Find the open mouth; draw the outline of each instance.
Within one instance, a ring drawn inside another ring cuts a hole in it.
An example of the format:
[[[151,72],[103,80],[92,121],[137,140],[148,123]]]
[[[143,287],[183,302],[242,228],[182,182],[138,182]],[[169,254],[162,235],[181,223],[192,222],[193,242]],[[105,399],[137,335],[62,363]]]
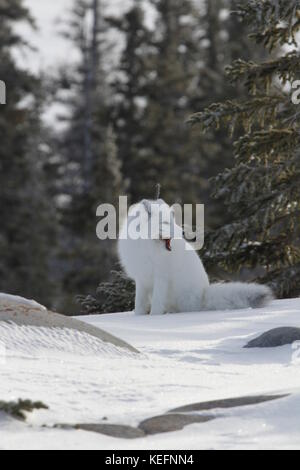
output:
[[[166,249],[171,252],[172,250],[171,243],[171,239],[166,239],[165,241]]]

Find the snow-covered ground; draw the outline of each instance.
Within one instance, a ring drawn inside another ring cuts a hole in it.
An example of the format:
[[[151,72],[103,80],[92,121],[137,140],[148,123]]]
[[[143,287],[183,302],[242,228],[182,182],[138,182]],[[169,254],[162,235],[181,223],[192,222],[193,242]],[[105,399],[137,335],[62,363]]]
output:
[[[300,361],[290,345],[274,349],[242,349],[248,341],[263,332],[279,326],[300,326],[300,299],[275,302],[265,309],[255,310],[168,315],[161,317],[136,317],[129,313],[103,316],[83,317],[82,320],[99,327],[127,341],[143,353],[137,355],[100,342],[83,333],[65,330],[16,326],[0,323],[0,352],[5,346],[6,356],[0,360],[0,400],[32,399],[42,401],[49,406],[49,410],[34,412],[24,424],[0,414],[0,448],[5,449],[237,449],[300,448]],[[215,410],[216,420],[203,424],[193,424],[180,431],[131,440],[119,439],[82,431],[52,429],[53,425],[61,423],[73,424],[84,423],[111,423],[135,426],[142,420],[165,412],[176,407],[196,402],[244,396],[289,393],[290,397],[263,404],[227,410]]]

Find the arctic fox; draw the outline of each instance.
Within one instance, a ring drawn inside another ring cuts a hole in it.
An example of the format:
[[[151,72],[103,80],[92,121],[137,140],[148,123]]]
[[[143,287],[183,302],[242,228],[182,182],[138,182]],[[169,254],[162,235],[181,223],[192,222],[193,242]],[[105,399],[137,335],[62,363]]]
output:
[[[274,296],[268,287],[256,284],[231,283],[217,284],[210,284],[208,277],[201,260],[197,254],[184,238],[183,231],[176,223],[173,209],[160,199],[156,201],[145,200],[130,209],[127,220],[120,232],[118,248],[121,262],[128,276],[134,280],[136,284],[135,315],[161,315],[166,313],[193,312],[212,310],[255,308],[264,307]],[[159,216],[153,224],[153,208]],[[138,230],[141,236],[135,235]],[[149,229],[151,224],[151,237]]]

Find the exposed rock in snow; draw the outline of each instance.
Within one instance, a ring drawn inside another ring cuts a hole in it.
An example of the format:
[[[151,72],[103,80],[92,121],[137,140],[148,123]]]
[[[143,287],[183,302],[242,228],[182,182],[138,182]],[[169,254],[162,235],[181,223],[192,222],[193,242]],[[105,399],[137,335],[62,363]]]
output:
[[[104,334],[100,329],[96,334],[89,334],[76,328],[46,327],[40,326],[22,325],[9,322],[0,322],[0,342],[5,345],[5,357],[14,356],[17,353],[27,358],[54,357],[58,357],[62,354],[72,355],[73,354],[88,358],[89,356],[104,358],[121,357],[127,355],[134,354],[131,350],[123,345],[123,343],[114,337],[112,341],[102,340]]]
[[[146,434],[151,435],[162,433],[178,431],[184,429],[187,425],[203,423],[206,423],[215,419],[215,416],[211,415],[185,414],[176,414],[167,414],[154,417],[146,420],[142,422],[139,426]]]
[[[97,424],[57,425],[56,427],[62,429],[77,429],[118,438],[127,439],[133,439],[157,434],[173,432],[181,430],[187,426],[193,424],[203,424],[216,419],[220,419],[222,415],[217,413],[219,409],[229,409],[247,406],[252,406],[277,400],[288,397],[290,395],[271,395],[269,396],[254,396],[229,399],[206,402],[184,406],[173,410],[167,413],[149,418],[143,421],[135,427],[123,425],[104,423]],[[213,414],[198,414],[202,411],[213,411]],[[191,414],[192,411],[197,413]]]
[[[44,340],[50,350],[57,345],[61,351],[61,343],[69,343],[69,347],[73,352],[76,344],[81,343],[82,349],[84,349],[84,337],[86,340],[87,348],[89,351],[89,339],[88,335],[101,341],[137,354],[137,350],[124,341],[110,334],[95,326],[89,325],[76,319],[51,312],[44,307],[33,301],[30,301],[22,298],[4,294],[0,294],[0,327],[2,322],[12,324],[9,328],[7,326],[1,336],[2,343],[6,337],[7,343],[22,346],[22,341],[25,346],[27,342],[30,350],[34,351],[36,343],[42,346]],[[78,333],[82,333],[80,342]],[[23,340],[20,339],[23,334]],[[77,335],[73,333],[75,331]]]
[[[145,433],[141,429],[129,426],[122,425],[104,424],[82,424],[75,426],[75,429],[80,430],[101,434],[117,438],[128,439],[134,439],[144,437]]]
[[[287,345],[292,344],[297,341],[300,341],[300,328],[288,327],[279,328],[273,329],[265,333],[251,341],[244,348],[271,348],[283,346]]]
[[[207,411],[215,409],[227,409],[240,407],[245,406],[251,406],[287,397],[289,395],[272,395],[268,396],[257,396],[243,397],[231,399],[219,400],[207,402],[197,403],[173,409],[169,412],[186,412],[184,413],[192,412]]]
[[[47,309],[33,300],[24,299],[24,298],[7,294],[0,293],[0,312],[5,311],[9,312],[14,310],[16,307],[20,311],[46,311]]]
[[[273,349],[243,349],[246,342],[273,328],[300,326],[300,299],[275,301],[264,309],[252,310],[192,313],[141,318],[129,313],[83,317],[90,327],[101,328],[138,348],[142,354],[134,354],[74,328],[45,326],[45,317],[50,315],[45,312],[42,326],[28,325],[28,321],[39,317],[39,313],[30,313],[25,323],[11,323],[11,312],[4,312],[6,320],[0,323],[0,342],[5,346],[7,353],[5,360],[0,362],[0,400],[15,401],[28,398],[48,404],[49,410],[36,410],[27,417],[27,423],[21,423],[0,413],[0,448],[5,449],[105,449],[109,450],[164,449],[300,449],[300,356],[298,350],[289,345]],[[158,416],[183,415],[208,415],[216,418],[204,423],[189,423],[181,430],[150,435],[141,430],[141,423]],[[278,400],[258,402],[258,398],[273,397],[288,395]],[[123,438],[127,436],[140,435],[139,439]],[[188,408],[196,411],[168,411]],[[61,427],[63,423],[73,423],[69,428]]]

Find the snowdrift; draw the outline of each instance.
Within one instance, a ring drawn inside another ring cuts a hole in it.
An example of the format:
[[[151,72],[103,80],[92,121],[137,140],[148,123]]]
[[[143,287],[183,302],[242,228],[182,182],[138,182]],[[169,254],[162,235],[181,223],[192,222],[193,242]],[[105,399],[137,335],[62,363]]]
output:
[[[73,319],[56,317],[37,304],[0,295],[0,360],[0,401],[15,401],[21,398],[44,402],[48,409],[34,410],[23,424],[0,412],[0,444],[3,449],[249,449],[300,449],[300,365],[298,344],[288,344],[279,347],[246,349],[245,345],[267,331],[284,327],[300,328],[300,299],[273,302],[265,309],[169,315],[161,317],[136,317],[131,313],[84,317],[78,322]],[[102,338],[115,338],[113,344],[96,337],[108,331]],[[88,333],[97,329],[96,336]]]

